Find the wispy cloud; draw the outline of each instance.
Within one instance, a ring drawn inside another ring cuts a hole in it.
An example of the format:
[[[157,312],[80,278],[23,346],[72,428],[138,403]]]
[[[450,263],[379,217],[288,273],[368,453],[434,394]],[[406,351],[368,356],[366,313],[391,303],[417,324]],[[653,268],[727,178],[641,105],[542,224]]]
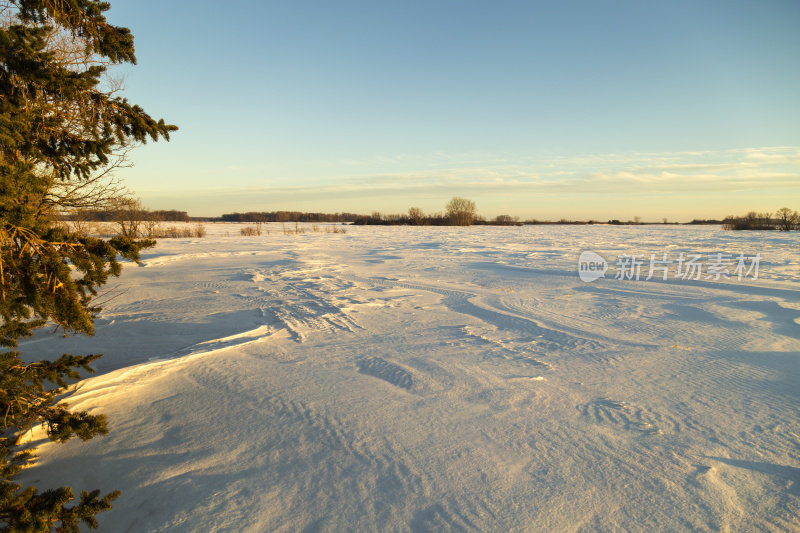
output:
[[[434,159],[391,157],[376,165],[392,167],[391,171],[375,172],[376,159],[355,161],[337,168],[338,172],[324,178],[287,179],[276,177],[259,186],[202,190],[188,194],[184,191],[141,191],[145,197],[207,199],[237,210],[276,208],[293,208],[298,205],[313,206],[320,210],[339,210],[339,206],[351,203],[344,210],[368,200],[375,209],[397,211],[421,199],[441,199],[456,195],[469,195],[484,204],[501,204],[510,200],[520,203],[522,198],[574,198],[579,203],[590,204],[593,199],[619,196],[663,199],[711,196],[718,199],[722,210],[729,195],[752,194],[753,198],[786,190],[796,190],[800,181],[800,147],[763,147],[722,151],[658,153],[608,154],[541,158],[511,157],[479,159],[474,153],[464,159],[439,153]]]
[[[682,193],[688,190],[706,190],[710,188],[720,191],[747,188],[761,189],[782,188],[800,182],[800,147],[780,147],[712,152],[691,152],[623,155],[617,154],[598,155],[569,158],[555,158],[509,164],[494,163],[436,167],[354,176],[341,175],[334,183],[323,186],[327,190],[391,190],[438,189],[443,187],[466,186],[491,190],[499,187],[528,188],[539,191],[551,189],[561,191],[574,190],[577,194],[658,191]]]

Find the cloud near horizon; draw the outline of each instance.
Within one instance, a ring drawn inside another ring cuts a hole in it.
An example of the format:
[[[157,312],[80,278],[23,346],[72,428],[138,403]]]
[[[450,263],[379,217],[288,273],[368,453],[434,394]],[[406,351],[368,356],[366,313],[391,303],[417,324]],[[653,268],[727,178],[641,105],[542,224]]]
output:
[[[272,178],[264,180],[275,185],[181,191],[160,190],[140,191],[146,204],[160,208],[177,208],[208,215],[237,211],[295,209],[329,212],[343,211],[366,212],[373,210],[385,212],[402,212],[422,201],[424,209],[439,209],[444,200],[454,195],[471,197],[488,211],[525,215],[526,196],[541,211],[541,205],[580,218],[574,209],[591,206],[597,198],[642,198],[641,206],[652,202],[652,194],[659,194],[664,205],[661,213],[684,213],[680,201],[712,198],[718,203],[706,206],[710,217],[737,211],[743,193],[747,193],[753,209],[777,209],[774,200],[799,203],[798,186],[800,182],[800,147],[772,147],[720,151],[594,155],[571,158],[553,158],[511,163],[506,160],[495,159],[482,163],[473,159],[467,164],[459,164],[455,158],[439,157],[435,168],[406,168],[421,162],[396,160],[397,170],[389,172],[371,172],[360,167],[370,167],[370,162],[350,162],[351,174],[319,179],[310,176],[304,180]],[[794,199],[784,193],[794,191]],[[208,212],[211,207],[220,212]],[[587,213],[584,218],[595,216]]]

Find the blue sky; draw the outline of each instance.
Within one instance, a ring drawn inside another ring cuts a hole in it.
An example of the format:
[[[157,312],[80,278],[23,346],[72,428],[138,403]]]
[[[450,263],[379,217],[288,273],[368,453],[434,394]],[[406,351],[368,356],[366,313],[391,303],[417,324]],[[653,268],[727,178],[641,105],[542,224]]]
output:
[[[136,166],[119,174],[149,207],[187,210],[194,216],[236,211],[292,209],[331,212],[405,212],[411,205],[438,212],[452,195],[476,200],[479,212],[488,216],[506,213],[527,218],[633,218],[683,220],[788,206],[800,210],[800,3],[795,0],[659,2],[641,1],[480,2],[460,1],[285,2],[112,0],[111,21],[134,31],[139,65],[117,69],[125,78],[125,97],[181,128],[168,143],[147,144],[131,153]]]

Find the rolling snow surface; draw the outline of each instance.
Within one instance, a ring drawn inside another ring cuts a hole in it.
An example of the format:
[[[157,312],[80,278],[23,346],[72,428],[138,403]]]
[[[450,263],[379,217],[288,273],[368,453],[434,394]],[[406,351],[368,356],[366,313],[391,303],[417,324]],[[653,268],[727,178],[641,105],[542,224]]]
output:
[[[100,515],[101,531],[129,532],[398,531],[799,531],[800,527],[800,246],[797,233],[723,231],[715,227],[656,226],[396,227],[347,227],[347,234],[325,233],[326,224],[297,235],[285,235],[280,224],[266,224],[263,236],[242,237],[237,224],[206,224],[207,238],[162,240],[109,286],[95,337],[62,337],[48,330],[21,344],[29,359],[51,358],[64,353],[104,353],[94,377],[77,383],[65,399],[71,407],[108,415],[111,433],[86,442],[48,443],[37,429],[27,440],[39,447],[40,463],[23,474],[40,488],[67,484],[78,489],[123,490],[113,509]],[[676,260],[680,253],[701,255],[707,267],[717,254],[760,256],[758,276],[687,279],[645,279],[651,254]],[[587,284],[578,278],[578,255],[588,249],[609,261],[606,277]],[[645,258],[641,279],[614,279],[617,260],[624,255]]]

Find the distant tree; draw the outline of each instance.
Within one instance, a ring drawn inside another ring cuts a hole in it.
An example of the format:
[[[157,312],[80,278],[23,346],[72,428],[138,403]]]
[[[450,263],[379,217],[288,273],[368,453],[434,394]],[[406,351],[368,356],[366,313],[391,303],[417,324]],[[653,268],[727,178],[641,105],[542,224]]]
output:
[[[730,230],[774,230],[780,227],[777,221],[772,218],[772,214],[768,212],[759,213],[752,211],[743,216],[728,216],[722,222],[723,229]]]
[[[148,215],[140,200],[130,197],[124,197],[118,199],[112,211],[113,222],[117,225],[119,235],[126,238],[132,239],[136,239],[142,236],[142,229],[148,219],[155,218]],[[146,228],[144,233],[148,233]]]
[[[95,228],[93,221],[92,213],[87,210],[77,209],[71,215],[70,222],[68,227],[74,232],[86,235],[91,234]]]
[[[797,228],[800,223],[800,213],[793,211],[787,207],[779,209],[776,213],[781,230],[785,231],[789,231]]]
[[[519,217],[513,217],[509,215],[499,215],[495,217],[494,223],[498,225],[514,225],[519,223]]]
[[[137,261],[140,248],[154,244],[121,236],[106,241],[75,232],[55,223],[64,207],[86,208],[92,202],[120,196],[116,192],[95,188],[91,181],[113,164],[117,153],[134,143],[166,138],[175,127],[153,119],[140,108],[115,95],[102,80],[108,63],[136,62],[130,30],[109,24],[103,16],[110,4],[95,0],[0,0],[0,319],[0,344],[7,350],[0,352],[0,410],[3,414],[0,430],[0,531],[46,532],[51,531],[78,532],[80,523],[97,528],[96,514],[108,508],[119,493],[82,492],[77,502],[69,486],[39,492],[33,487],[24,487],[15,480],[19,470],[34,463],[33,450],[20,450],[21,437],[33,427],[42,426],[51,440],[61,442],[76,436],[84,440],[107,431],[104,416],[69,411],[66,405],[56,403],[58,395],[100,355],[66,356],[27,364],[16,349],[19,339],[50,322],[69,332],[91,334],[99,309],[92,301],[99,287],[122,270],[118,256]],[[80,60],[66,61],[64,53],[82,53]]]
[[[453,197],[446,205],[446,214],[451,224],[459,226],[468,226],[472,224],[476,211],[476,206],[475,202],[459,197]]]
[[[421,225],[425,223],[425,217],[424,213],[421,208],[415,207],[411,207],[408,211],[408,215],[412,223],[416,225]]]
[[[759,213],[754,211],[750,211],[746,216],[749,223],[754,229],[775,229],[772,219],[772,213],[768,212]]]
[[[190,222],[190,217],[186,211],[168,210],[157,210],[148,212],[148,220],[161,221],[171,221]]]
[[[143,236],[149,239],[152,238],[156,238],[161,231],[161,223],[164,218],[160,212],[146,212],[145,218],[142,222],[142,228],[141,233],[137,236]]]

